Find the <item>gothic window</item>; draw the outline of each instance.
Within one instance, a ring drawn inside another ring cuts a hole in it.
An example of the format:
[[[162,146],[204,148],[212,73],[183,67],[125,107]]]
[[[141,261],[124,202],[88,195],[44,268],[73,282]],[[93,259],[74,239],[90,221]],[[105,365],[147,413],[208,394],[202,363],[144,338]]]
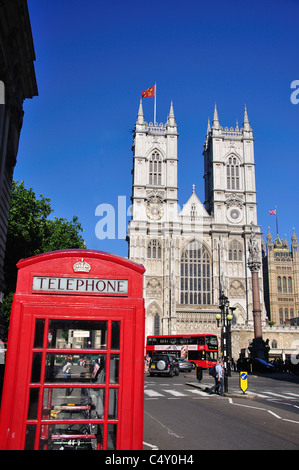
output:
[[[287,291],[287,286],[286,277],[283,277],[283,292],[286,293]]]
[[[159,241],[155,239],[154,239],[150,241],[147,248],[147,258],[152,259],[161,259],[161,245]]]
[[[192,204],[191,207],[190,215],[192,220],[194,220],[195,219],[197,215],[196,206],[195,204]]]
[[[280,325],[283,325],[283,310],[281,307],[279,310],[279,321]]]
[[[226,167],[227,177],[227,189],[235,190],[239,190],[240,188],[240,171],[239,162],[237,158],[235,157],[229,157]]]
[[[274,339],[271,344],[271,349],[277,349],[278,345],[276,340]]]
[[[290,318],[293,319],[294,317],[294,311],[292,307],[290,310]]]
[[[159,335],[160,333],[160,317],[158,313],[156,313],[154,319],[154,335]]]
[[[292,279],[290,276],[288,279],[288,292],[291,293],[292,293]]]
[[[242,261],[242,247],[240,243],[238,241],[234,240],[230,243],[229,248],[229,261]]]
[[[288,320],[289,316],[288,312],[288,308],[285,308],[285,320]]]
[[[278,293],[281,293],[282,292],[281,277],[278,277],[277,280],[277,287]]]
[[[211,305],[211,260],[208,251],[200,242],[196,240],[188,244],[181,257],[181,291],[180,296],[181,300],[181,304],[194,305]]]
[[[152,185],[161,185],[162,183],[162,160],[160,154],[156,151],[154,151],[151,156],[149,162],[149,184]]]

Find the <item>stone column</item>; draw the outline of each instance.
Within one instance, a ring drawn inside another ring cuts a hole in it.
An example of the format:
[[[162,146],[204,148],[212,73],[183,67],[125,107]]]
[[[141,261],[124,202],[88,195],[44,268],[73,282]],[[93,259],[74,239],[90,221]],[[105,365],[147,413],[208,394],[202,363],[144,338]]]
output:
[[[257,240],[256,239],[256,234],[253,229],[254,225],[252,221],[251,226],[251,234],[249,246],[248,266],[251,272],[252,276],[252,287],[253,309],[254,333],[254,338],[249,348],[252,357],[261,359],[268,360],[268,356],[269,348],[268,344],[263,341],[262,334],[261,312],[260,299],[259,280],[258,273],[260,269],[261,265],[260,252]]]
[[[262,338],[262,334],[261,313],[260,301],[259,288],[259,283],[258,272],[259,268],[257,268],[254,266],[249,266],[250,271],[251,269],[252,279],[252,289],[253,305],[253,309],[254,331],[254,338]]]

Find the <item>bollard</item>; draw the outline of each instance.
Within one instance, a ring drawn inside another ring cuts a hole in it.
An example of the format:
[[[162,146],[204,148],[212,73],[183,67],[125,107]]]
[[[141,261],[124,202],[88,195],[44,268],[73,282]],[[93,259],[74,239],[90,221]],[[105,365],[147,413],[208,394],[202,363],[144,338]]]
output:
[[[202,379],[202,367],[198,366],[196,368],[196,372],[197,380],[200,382]]]

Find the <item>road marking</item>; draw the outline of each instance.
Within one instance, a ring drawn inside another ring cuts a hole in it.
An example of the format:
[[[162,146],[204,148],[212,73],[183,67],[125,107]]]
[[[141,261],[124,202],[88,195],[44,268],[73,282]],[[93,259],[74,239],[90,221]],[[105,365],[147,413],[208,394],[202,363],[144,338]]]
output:
[[[145,411],[145,412],[148,416],[154,420],[159,424],[161,425],[161,427],[165,429],[168,433],[169,434],[179,439],[183,439],[185,437],[176,434],[176,433],[166,426],[153,416],[149,414],[149,413]]]
[[[157,392],[153,390],[146,389],[145,391],[144,389],[145,394],[152,398],[153,397],[162,397],[165,395],[158,393],[160,392]]]
[[[181,397],[186,396],[184,397],[189,396],[185,394],[177,391],[175,390],[168,390],[170,389],[164,390],[163,388],[163,391],[172,395],[176,397]]]
[[[283,419],[283,421],[291,422],[297,424],[299,424],[299,421],[292,420],[288,419]]]
[[[263,392],[274,396],[276,396],[282,398],[294,399],[294,398],[284,395],[275,393],[270,391],[265,391]]]
[[[270,410],[268,410],[266,411],[275,417],[279,419],[281,419],[281,417],[272,411]]]
[[[159,448],[155,445],[148,443],[144,441],[143,440],[143,445],[144,445],[151,448],[153,450],[159,450]]]
[[[207,393],[199,390],[184,390],[189,392],[197,395],[204,396],[207,398],[208,398],[207,395]]]
[[[291,395],[295,397],[299,397],[299,395],[297,394],[292,393],[290,392],[286,392],[287,395]]]
[[[255,409],[265,411],[267,410],[264,408],[257,407],[249,405],[234,403],[232,399],[233,398],[229,398],[229,403],[233,405],[243,407]]]
[[[255,409],[268,412],[270,414],[278,419],[282,419],[282,421],[293,422],[291,423],[299,424],[299,421],[292,420],[288,419],[282,418],[278,415],[272,411],[265,408],[261,408],[255,407],[248,405],[241,404],[235,403],[233,402],[232,398],[229,398],[229,403],[232,405]]]

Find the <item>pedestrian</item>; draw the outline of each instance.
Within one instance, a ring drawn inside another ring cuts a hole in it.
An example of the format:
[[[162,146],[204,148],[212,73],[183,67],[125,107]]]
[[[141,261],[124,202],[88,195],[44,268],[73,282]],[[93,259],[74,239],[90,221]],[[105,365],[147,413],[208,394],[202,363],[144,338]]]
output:
[[[63,376],[65,379],[69,378],[70,374],[71,367],[72,365],[70,361],[68,360],[65,365],[64,364],[63,371],[64,375]]]
[[[216,382],[214,386],[207,390],[211,394],[215,391],[220,389],[220,395],[224,397],[223,388],[224,383],[223,378],[223,363],[222,359],[218,359],[217,361],[216,370]]]

